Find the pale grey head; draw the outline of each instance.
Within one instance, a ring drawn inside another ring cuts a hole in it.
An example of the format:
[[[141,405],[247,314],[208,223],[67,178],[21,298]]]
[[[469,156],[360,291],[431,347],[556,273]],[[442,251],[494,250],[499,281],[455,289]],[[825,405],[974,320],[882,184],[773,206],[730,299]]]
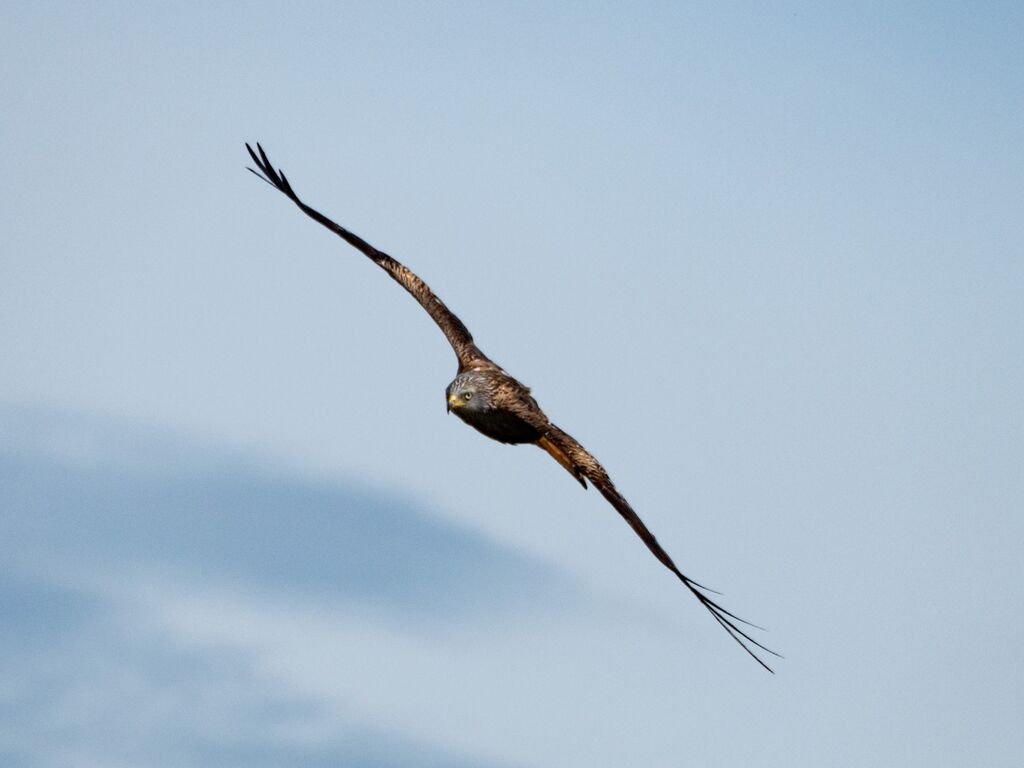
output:
[[[457,376],[448,386],[446,390],[447,410],[459,410],[464,413],[480,412],[492,408],[492,383],[490,379],[485,373],[477,371],[468,371]]]

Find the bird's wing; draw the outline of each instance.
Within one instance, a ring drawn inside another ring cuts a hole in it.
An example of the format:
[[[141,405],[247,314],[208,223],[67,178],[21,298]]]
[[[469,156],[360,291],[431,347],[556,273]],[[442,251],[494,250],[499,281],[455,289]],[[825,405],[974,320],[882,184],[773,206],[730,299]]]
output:
[[[682,573],[667,553],[630,505],[614,486],[607,472],[597,460],[571,436],[549,422],[539,444],[582,482],[582,478],[588,479],[593,485],[620,514],[660,562],[677,576],[736,642],[767,671],[774,671],[758,655],[754,648],[775,656],[780,656],[750,636],[738,623],[761,629],[728,611],[705,593],[714,591],[694,581]]]
[[[444,333],[453,348],[458,359],[460,371],[473,367],[494,365],[476,346],[469,331],[459,318],[438,298],[424,281],[402,264],[301,201],[280,169],[275,170],[261,146],[257,143],[258,154],[247,142],[246,147],[258,170],[248,169],[287,196],[308,216],[336,234],[363,253],[384,270],[422,305]]]

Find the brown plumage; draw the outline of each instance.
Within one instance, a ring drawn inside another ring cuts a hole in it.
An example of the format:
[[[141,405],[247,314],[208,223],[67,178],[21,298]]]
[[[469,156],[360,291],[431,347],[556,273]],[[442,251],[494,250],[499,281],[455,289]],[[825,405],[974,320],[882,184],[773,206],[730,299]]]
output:
[[[680,580],[739,645],[766,670],[772,671],[753,648],[778,656],[738,626],[737,622],[754,626],[725,609],[705,593],[714,592],[685,576],[614,485],[605,469],[582,445],[548,419],[527,388],[481,352],[466,327],[431,290],[424,281],[399,262],[305,204],[299,199],[282,171],[274,169],[262,147],[257,143],[258,154],[246,143],[247,149],[258,170],[248,169],[287,196],[307,215],[348,242],[383,269],[424,307],[448,339],[458,359],[458,374],[446,390],[448,410],[489,438],[512,444],[533,443],[546,451],[586,489],[588,480],[626,521],[658,560]]]

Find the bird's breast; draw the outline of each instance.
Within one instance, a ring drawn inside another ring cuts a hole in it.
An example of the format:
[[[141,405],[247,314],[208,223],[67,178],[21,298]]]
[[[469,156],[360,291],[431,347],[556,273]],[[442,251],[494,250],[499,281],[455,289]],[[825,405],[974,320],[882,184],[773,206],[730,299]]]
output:
[[[511,412],[499,409],[494,409],[475,411],[463,408],[452,411],[465,422],[489,438],[505,443],[515,444],[535,442],[542,436],[535,428]]]

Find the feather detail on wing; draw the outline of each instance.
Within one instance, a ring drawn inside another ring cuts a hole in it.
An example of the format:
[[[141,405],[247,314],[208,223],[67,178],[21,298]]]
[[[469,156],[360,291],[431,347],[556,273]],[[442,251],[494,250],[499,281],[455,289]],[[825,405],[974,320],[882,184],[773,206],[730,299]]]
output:
[[[444,333],[454,350],[458,360],[460,372],[475,367],[490,367],[495,366],[476,346],[470,333],[464,324],[432,291],[423,280],[402,264],[301,201],[291,186],[283,171],[274,169],[262,147],[257,143],[258,155],[248,143],[246,147],[258,170],[248,169],[287,196],[308,216],[336,234],[368,257],[384,270],[420,303]]]
[[[756,661],[769,672],[774,672],[758,655],[754,648],[780,658],[779,654],[763,645],[738,626],[737,622],[751,627],[760,628],[728,611],[705,593],[717,593],[684,575],[630,505],[615,487],[606,471],[596,459],[572,437],[554,425],[550,424],[539,444],[564,466],[561,456],[565,457],[572,468],[566,467],[582,483],[585,477],[619,513],[659,561],[677,576],[734,640]]]
[[[587,487],[586,481],[581,471],[572,461],[560,446],[551,440],[544,434],[538,441],[538,445],[548,453],[579,482],[585,490]]]

